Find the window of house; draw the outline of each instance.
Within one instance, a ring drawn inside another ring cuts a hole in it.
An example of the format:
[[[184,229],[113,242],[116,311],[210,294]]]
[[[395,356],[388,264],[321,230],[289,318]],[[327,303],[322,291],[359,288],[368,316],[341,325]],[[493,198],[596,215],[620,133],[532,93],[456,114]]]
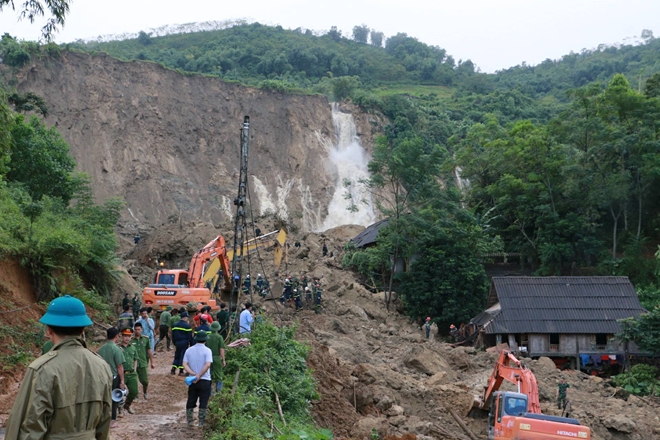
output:
[[[607,334],[596,334],[596,345],[599,346],[606,346],[607,344]]]
[[[552,345],[559,345],[559,343],[560,339],[559,334],[550,334],[549,337],[551,346]]]

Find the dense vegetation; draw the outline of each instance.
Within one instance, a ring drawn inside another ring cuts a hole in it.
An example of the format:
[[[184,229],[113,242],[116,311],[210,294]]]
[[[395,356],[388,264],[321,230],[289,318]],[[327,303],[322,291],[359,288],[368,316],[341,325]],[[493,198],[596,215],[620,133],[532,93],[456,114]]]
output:
[[[69,152],[69,148],[55,128],[49,128],[36,116],[27,117],[19,111],[35,111],[46,115],[47,109],[42,99],[32,94],[7,93],[0,88],[0,258],[16,258],[31,274],[39,302],[46,301],[57,295],[70,294],[77,296],[103,314],[109,313],[110,309],[106,300],[114,284],[113,272],[116,261],[114,253],[117,247],[114,229],[123,202],[114,199],[97,206],[93,201],[88,177],[75,171],[75,162]],[[3,36],[0,47],[4,55],[22,47],[14,40]]]
[[[224,372],[224,385],[222,393],[215,395],[210,404],[210,412],[207,425],[208,438],[216,440],[260,440],[265,438],[327,440],[333,437],[331,432],[314,426],[309,410],[311,400],[318,398],[315,382],[306,364],[306,360],[309,348],[293,339],[295,328],[291,327],[279,328],[269,323],[264,322],[258,324],[250,335],[251,346],[232,350],[227,357],[227,366]],[[234,390],[233,383],[240,369],[238,387]],[[284,422],[280,416],[277,404],[278,399],[281,406]]]

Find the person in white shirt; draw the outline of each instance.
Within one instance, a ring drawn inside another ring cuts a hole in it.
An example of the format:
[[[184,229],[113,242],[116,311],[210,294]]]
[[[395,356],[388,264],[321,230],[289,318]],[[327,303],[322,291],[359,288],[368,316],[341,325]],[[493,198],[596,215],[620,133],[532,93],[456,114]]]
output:
[[[186,407],[186,416],[188,426],[193,426],[193,412],[199,399],[199,413],[198,418],[199,426],[203,427],[207,412],[208,403],[211,393],[211,381],[210,368],[213,361],[211,348],[206,347],[205,343],[208,339],[208,334],[204,331],[195,333],[196,344],[186,350],[183,360],[183,366],[186,373],[194,378],[188,389],[188,397]]]
[[[252,304],[248,302],[245,305],[245,309],[241,312],[239,322],[240,328],[239,330],[241,334],[247,333],[251,333],[251,328],[253,321],[252,308]]]

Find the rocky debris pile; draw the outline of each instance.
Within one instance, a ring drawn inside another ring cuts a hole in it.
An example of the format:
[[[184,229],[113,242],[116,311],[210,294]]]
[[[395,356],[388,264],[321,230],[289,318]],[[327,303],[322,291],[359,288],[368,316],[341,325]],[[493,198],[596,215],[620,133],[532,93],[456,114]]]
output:
[[[468,347],[453,347],[438,337],[435,325],[430,340],[425,339],[421,322],[412,322],[400,312],[402,306],[395,294],[389,311],[385,308],[384,293],[372,293],[362,286],[354,273],[340,268],[343,245],[360,231],[360,227],[347,226],[320,233],[289,234],[288,260],[276,278],[269,259],[262,256],[266,273],[272,280],[276,297],[281,291],[281,279],[287,273],[321,278],[324,289],[324,310],[320,315],[306,309],[296,314],[291,305],[283,307],[276,301],[255,298],[258,306],[277,321],[299,324],[297,337],[313,347],[308,362],[318,382],[320,399],[312,404],[312,412],[318,424],[333,430],[338,438],[369,439],[374,428],[382,438],[401,439],[470,439],[451,413],[457,416],[477,438],[487,438],[487,413],[471,408],[474,397],[482,394],[498,355]],[[565,372],[574,416],[591,428],[594,440],[635,440],[660,439],[660,404],[652,399],[635,397],[613,387],[609,381],[577,372]],[[556,387],[561,373],[549,358],[525,361],[537,377],[542,409],[545,414],[561,415],[554,402]],[[204,234],[202,245],[219,233],[199,227],[191,229]],[[322,245],[324,241],[333,255],[322,256]],[[501,389],[514,391],[513,385],[505,383]],[[152,253],[160,252],[158,245],[152,245]],[[263,230],[274,225],[260,226]]]

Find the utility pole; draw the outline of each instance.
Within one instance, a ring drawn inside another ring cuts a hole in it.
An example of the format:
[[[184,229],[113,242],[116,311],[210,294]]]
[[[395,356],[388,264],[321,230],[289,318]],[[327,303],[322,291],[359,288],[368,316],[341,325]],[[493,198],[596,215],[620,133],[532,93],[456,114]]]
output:
[[[246,206],[246,202],[248,178],[248,157],[249,135],[249,116],[245,116],[244,120],[240,133],[241,144],[240,147],[240,169],[238,191],[238,195],[233,202],[236,207],[234,234],[232,270],[232,287],[230,297],[230,312],[233,305],[238,305],[238,299],[242,277],[242,262],[244,254],[244,248],[247,237]],[[237,308],[236,316],[241,312]]]

